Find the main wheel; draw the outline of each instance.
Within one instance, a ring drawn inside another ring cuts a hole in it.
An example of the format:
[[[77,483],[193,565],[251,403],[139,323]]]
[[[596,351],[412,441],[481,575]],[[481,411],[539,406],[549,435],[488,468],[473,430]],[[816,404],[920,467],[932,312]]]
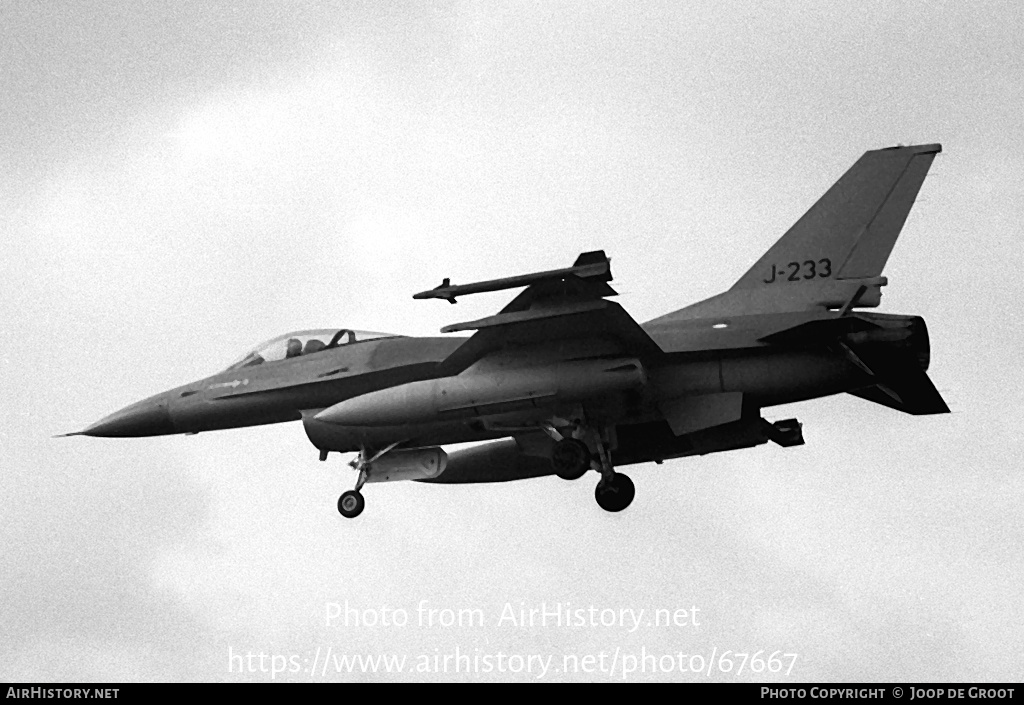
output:
[[[566,480],[575,480],[583,476],[590,468],[591,454],[586,444],[577,439],[569,438],[565,438],[555,443],[552,455],[552,466],[559,477]]]
[[[595,490],[596,501],[602,509],[611,512],[620,512],[629,506],[635,495],[635,487],[629,476],[616,472],[608,483],[599,483]]]
[[[355,518],[363,511],[365,504],[365,500],[359,491],[351,490],[343,493],[338,500],[338,510],[345,518]]]

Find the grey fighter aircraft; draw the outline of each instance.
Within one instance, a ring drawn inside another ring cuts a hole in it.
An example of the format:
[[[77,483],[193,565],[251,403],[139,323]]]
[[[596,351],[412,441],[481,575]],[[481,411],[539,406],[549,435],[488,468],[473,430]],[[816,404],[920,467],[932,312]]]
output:
[[[475,331],[471,336],[415,338],[345,329],[309,330],[285,334],[258,346],[220,373],[137,402],[70,436],[131,437],[200,432],[298,420],[323,461],[332,452],[357,452],[355,488],[341,495],[337,509],[347,518],[362,513],[364,483],[412,480],[436,483],[498,482],[556,475],[570,481],[597,470],[596,500],[605,511],[623,511],[634,498],[634,484],[617,466],[752,447],[772,441],[784,447],[803,445],[802,426],[796,419],[765,421],[762,409],[845,392],[911,415],[947,413],[947,406],[927,376],[930,340],[922,317],[862,312],[879,305],[885,265],[940,144],[888,148],[865,153],[728,291],[639,325],[612,300],[610,261],[602,251],[582,253],[571,267],[469,284],[444,283],[413,298],[448,300],[479,293],[522,288],[520,293],[496,315],[443,327],[442,333]],[[447,454],[443,444],[487,441]]]

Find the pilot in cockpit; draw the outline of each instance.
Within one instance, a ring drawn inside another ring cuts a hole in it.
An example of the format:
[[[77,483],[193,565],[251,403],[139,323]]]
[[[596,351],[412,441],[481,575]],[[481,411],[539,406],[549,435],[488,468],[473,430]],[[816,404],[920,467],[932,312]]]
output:
[[[324,350],[326,346],[321,340],[314,338],[307,341],[302,352],[303,355],[306,355]]]
[[[260,365],[267,362],[271,363],[316,353],[341,346],[379,338],[394,337],[388,334],[346,329],[317,329],[291,332],[277,337],[262,343],[227,369],[236,369]]]

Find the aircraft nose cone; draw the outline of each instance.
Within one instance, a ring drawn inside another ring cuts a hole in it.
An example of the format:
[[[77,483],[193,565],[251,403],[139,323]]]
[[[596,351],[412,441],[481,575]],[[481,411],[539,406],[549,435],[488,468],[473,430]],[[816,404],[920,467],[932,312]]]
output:
[[[107,416],[80,432],[81,435],[100,437],[139,437],[171,434],[175,432],[168,409],[166,395],[158,395],[131,405]]]

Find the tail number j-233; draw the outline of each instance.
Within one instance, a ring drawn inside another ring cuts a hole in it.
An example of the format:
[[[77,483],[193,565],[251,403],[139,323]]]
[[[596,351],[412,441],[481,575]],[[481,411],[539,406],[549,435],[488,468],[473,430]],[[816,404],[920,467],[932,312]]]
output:
[[[818,260],[805,260],[801,262],[794,261],[782,266],[772,265],[770,276],[762,281],[766,284],[770,284],[779,281],[797,282],[803,280],[810,280],[816,278],[826,278],[832,275],[832,264],[829,258],[823,258]]]

